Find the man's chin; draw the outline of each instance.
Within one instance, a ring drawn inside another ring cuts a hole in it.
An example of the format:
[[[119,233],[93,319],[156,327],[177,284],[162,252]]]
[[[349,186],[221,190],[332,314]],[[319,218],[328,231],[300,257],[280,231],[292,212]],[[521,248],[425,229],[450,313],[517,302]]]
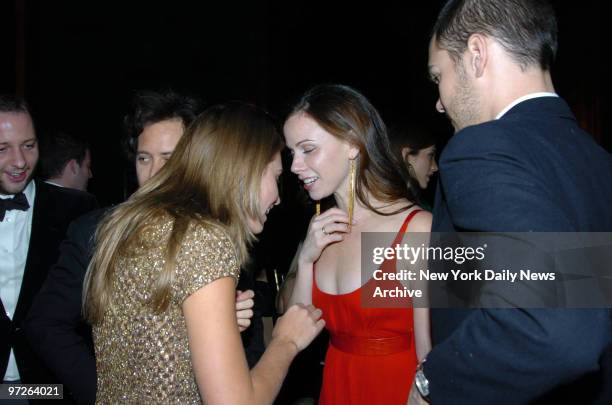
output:
[[[0,182],[0,194],[10,195],[14,195],[19,193],[23,191],[32,179],[32,175],[25,180],[20,182],[12,183],[14,182],[8,182],[4,181]]]

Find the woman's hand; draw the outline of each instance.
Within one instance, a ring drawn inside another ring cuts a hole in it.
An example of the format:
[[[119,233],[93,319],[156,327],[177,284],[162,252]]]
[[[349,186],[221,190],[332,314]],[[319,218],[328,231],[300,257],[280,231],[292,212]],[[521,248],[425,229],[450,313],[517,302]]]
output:
[[[292,343],[299,352],[309,345],[312,341],[321,331],[325,325],[325,321],[321,319],[322,311],[311,305],[296,304],[288,308],[283,316],[279,318],[272,333],[272,340]]]
[[[237,323],[239,331],[242,332],[250,326],[251,322],[251,318],[253,317],[254,295],[255,295],[253,290],[249,290],[243,291],[237,290],[236,293],[236,304],[235,302]]]
[[[344,234],[349,232],[349,219],[347,214],[338,208],[331,208],[320,215],[314,216],[310,223],[306,238],[301,250],[299,260],[299,264],[311,264],[317,261],[325,247],[332,243],[338,242],[344,239]]]

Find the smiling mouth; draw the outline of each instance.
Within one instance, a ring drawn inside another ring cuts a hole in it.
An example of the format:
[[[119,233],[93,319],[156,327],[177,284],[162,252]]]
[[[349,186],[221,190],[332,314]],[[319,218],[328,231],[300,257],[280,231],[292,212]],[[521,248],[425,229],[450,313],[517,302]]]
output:
[[[310,188],[319,178],[316,176],[312,176],[314,177],[309,177],[302,180],[303,184],[305,188]]]
[[[20,171],[18,172],[7,172],[7,174],[12,181],[16,182],[20,182],[24,180],[27,176],[27,171]]]

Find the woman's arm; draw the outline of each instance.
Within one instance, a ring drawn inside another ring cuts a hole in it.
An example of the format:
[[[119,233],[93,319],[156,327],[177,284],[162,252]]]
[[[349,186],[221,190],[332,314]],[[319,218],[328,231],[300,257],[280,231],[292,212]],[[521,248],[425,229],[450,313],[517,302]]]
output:
[[[307,304],[312,304],[312,288],[314,263],[318,260],[327,245],[343,240],[343,234],[348,232],[348,215],[343,211],[337,208],[331,208],[320,215],[314,216],[310,223],[306,238],[299,252],[298,261],[298,269],[292,294],[289,303],[292,304],[298,303]]]
[[[419,362],[424,359],[431,349],[430,311],[427,307],[428,299],[427,295],[428,289],[427,284],[425,280],[418,280],[414,282],[414,287],[423,291],[423,298],[418,301],[414,309],[414,328],[416,352]],[[404,242],[412,236],[416,245],[428,246],[431,231],[432,215],[428,212],[424,211],[418,213],[413,219],[409,226],[410,233],[404,238]],[[418,273],[419,269],[427,268],[427,260],[417,260],[415,269]]]
[[[414,308],[414,326],[415,342],[417,358],[419,362],[424,359],[431,349],[430,320],[429,308]]]
[[[324,326],[324,321],[320,319],[321,311],[312,307],[296,306],[289,308],[284,316],[279,319],[273,333],[272,341],[261,359],[253,370],[249,372],[236,322],[234,279],[227,277],[223,277],[206,285],[187,298],[182,305],[186,322],[193,367],[197,383],[204,403],[211,404],[271,404],[278,392],[291,362],[297,353],[309,344]]]
[[[306,305],[312,304],[312,293],[313,271],[314,266],[313,263],[305,263],[301,265],[298,264],[298,269],[293,282],[293,289],[290,296],[289,305],[300,303]]]

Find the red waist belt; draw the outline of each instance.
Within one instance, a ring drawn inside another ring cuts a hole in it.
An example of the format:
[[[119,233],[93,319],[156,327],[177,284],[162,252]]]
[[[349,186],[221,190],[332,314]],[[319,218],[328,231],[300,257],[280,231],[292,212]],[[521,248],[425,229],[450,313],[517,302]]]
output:
[[[341,351],[348,353],[357,355],[374,356],[388,355],[405,351],[410,349],[412,341],[411,334],[403,334],[390,337],[380,338],[369,338],[354,336],[346,334],[335,334],[331,336],[331,345]]]

